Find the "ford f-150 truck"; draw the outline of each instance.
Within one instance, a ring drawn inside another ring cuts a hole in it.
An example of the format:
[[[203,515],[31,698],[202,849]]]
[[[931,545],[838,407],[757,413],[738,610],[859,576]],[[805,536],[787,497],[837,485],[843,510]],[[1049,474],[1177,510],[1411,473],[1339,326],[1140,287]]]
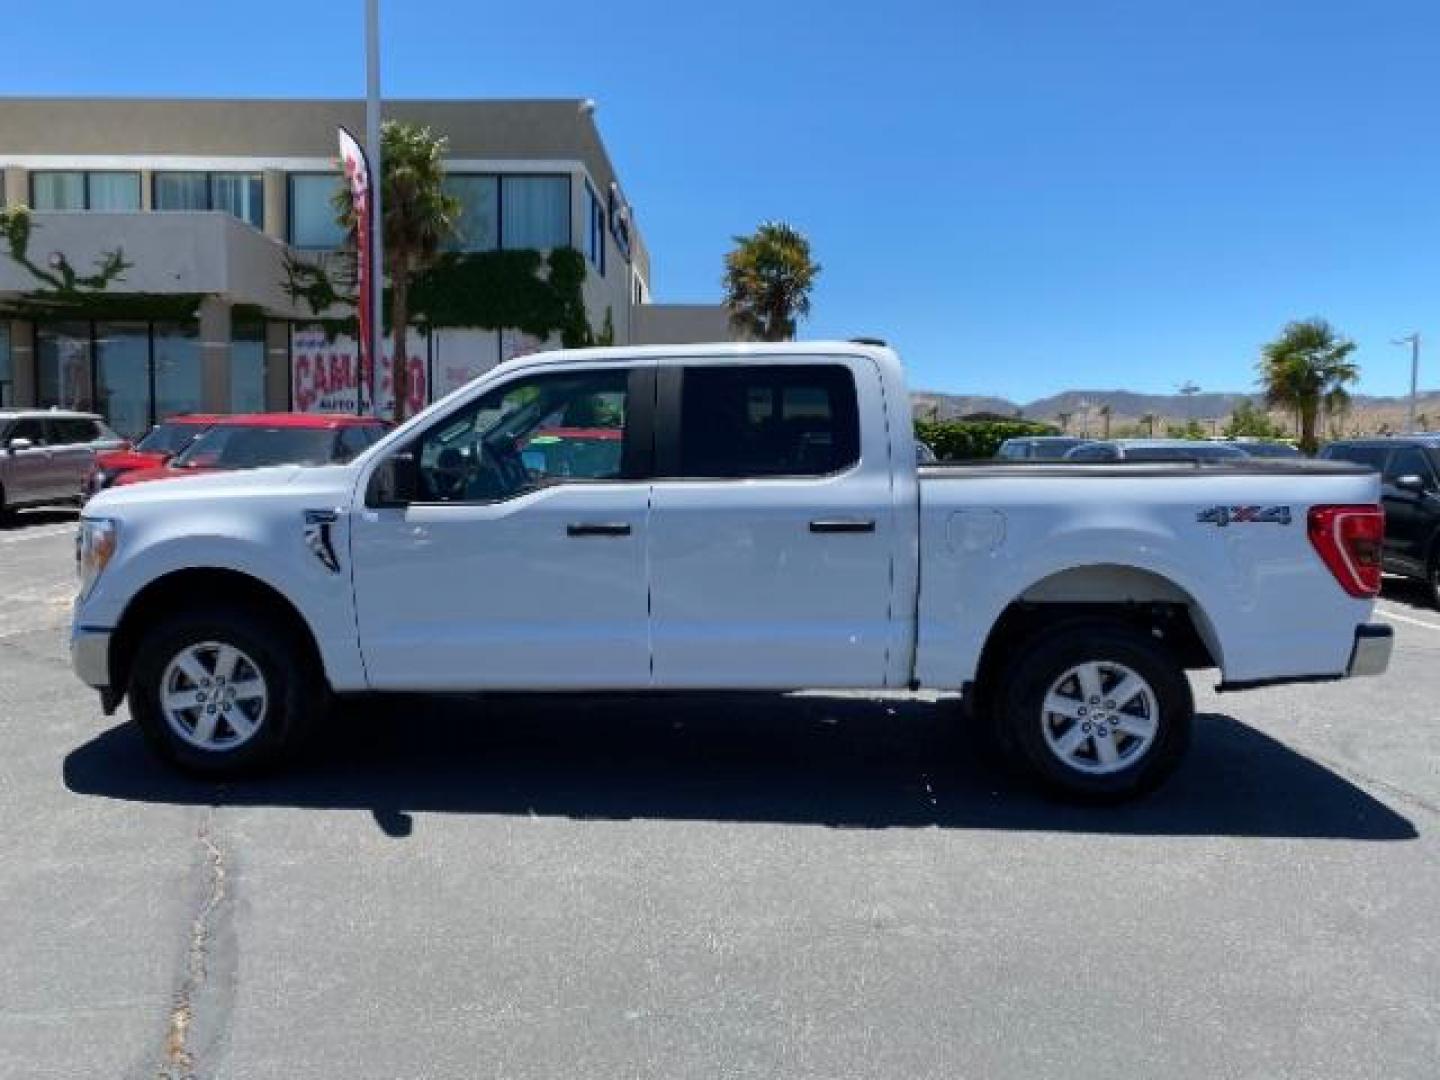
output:
[[[1390,628],[1369,621],[1379,582],[1383,524],[1375,475],[1345,463],[1238,460],[1101,465],[1033,463],[917,466],[909,397],[897,356],[880,345],[818,343],[624,348],[547,353],[504,364],[424,411],[346,465],[265,469],[101,492],[83,512],[80,541],[81,583],[72,626],[73,667],[112,712],[128,693],[130,713],[156,751],[178,767],[215,776],[271,762],[293,746],[334,694],[397,691],[780,691],[804,688],[937,688],[968,693],[967,718],[1048,786],[1066,794],[1112,800],[1150,789],[1176,766],[1189,740],[1193,709],[1187,670],[1217,668],[1223,689],[1381,673],[1389,662]]]

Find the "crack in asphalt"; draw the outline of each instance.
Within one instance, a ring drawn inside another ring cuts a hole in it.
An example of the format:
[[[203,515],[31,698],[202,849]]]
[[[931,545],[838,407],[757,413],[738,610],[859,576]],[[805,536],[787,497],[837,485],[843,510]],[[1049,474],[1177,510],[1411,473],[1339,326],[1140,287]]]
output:
[[[216,841],[214,831],[216,807],[208,808],[195,835],[203,850],[202,899],[190,926],[183,977],[169,1015],[165,1041],[164,1063],[157,1074],[157,1080],[195,1080],[198,1057],[196,1031],[201,1012],[200,1005],[215,998],[218,989],[219,957],[216,946],[221,937],[222,907],[228,899],[229,869],[225,853]],[[213,1024],[217,1017],[206,1017]]]

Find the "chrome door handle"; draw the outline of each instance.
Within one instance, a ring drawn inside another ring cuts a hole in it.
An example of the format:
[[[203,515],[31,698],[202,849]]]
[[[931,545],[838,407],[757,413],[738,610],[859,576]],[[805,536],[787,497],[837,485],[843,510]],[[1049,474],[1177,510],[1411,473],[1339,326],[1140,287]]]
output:
[[[631,534],[631,525],[627,523],[601,522],[594,523],[572,523],[567,525],[566,532],[568,537],[582,537],[601,536],[606,537],[627,536]]]
[[[874,519],[817,519],[809,522],[809,531],[813,533],[873,533],[877,527]]]

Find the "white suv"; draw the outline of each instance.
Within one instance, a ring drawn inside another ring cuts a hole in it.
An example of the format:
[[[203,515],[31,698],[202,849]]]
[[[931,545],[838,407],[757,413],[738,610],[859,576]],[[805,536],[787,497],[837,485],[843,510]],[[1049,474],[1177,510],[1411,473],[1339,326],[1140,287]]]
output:
[[[82,501],[84,487],[94,467],[96,452],[122,448],[126,441],[109,428],[97,414],[57,410],[6,410],[0,410],[0,515],[19,507]]]

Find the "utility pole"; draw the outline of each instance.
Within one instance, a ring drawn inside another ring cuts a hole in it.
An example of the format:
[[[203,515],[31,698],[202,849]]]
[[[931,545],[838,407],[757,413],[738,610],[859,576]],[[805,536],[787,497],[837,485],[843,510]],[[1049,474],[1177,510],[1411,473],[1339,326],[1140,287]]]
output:
[[[1418,332],[1413,332],[1407,336],[1392,340],[1392,344],[1399,345],[1409,344],[1411,348],[1411,369],[1407,424],[1407,431],[1413,434],[1416,430],[1416,415],[1418,391],[1418,371],[1421,336]]]
[[[371,388],[371,412],[377,416],[381,413],[378,390],[381,383],[380,372],[384,362],[383,292],[384,288],[382,179],[381,140],[380,58],[378,0],[365,0],[366,46],[366,145],[372,181],[370,196],[371,250],[370,280],[372,292]]]

